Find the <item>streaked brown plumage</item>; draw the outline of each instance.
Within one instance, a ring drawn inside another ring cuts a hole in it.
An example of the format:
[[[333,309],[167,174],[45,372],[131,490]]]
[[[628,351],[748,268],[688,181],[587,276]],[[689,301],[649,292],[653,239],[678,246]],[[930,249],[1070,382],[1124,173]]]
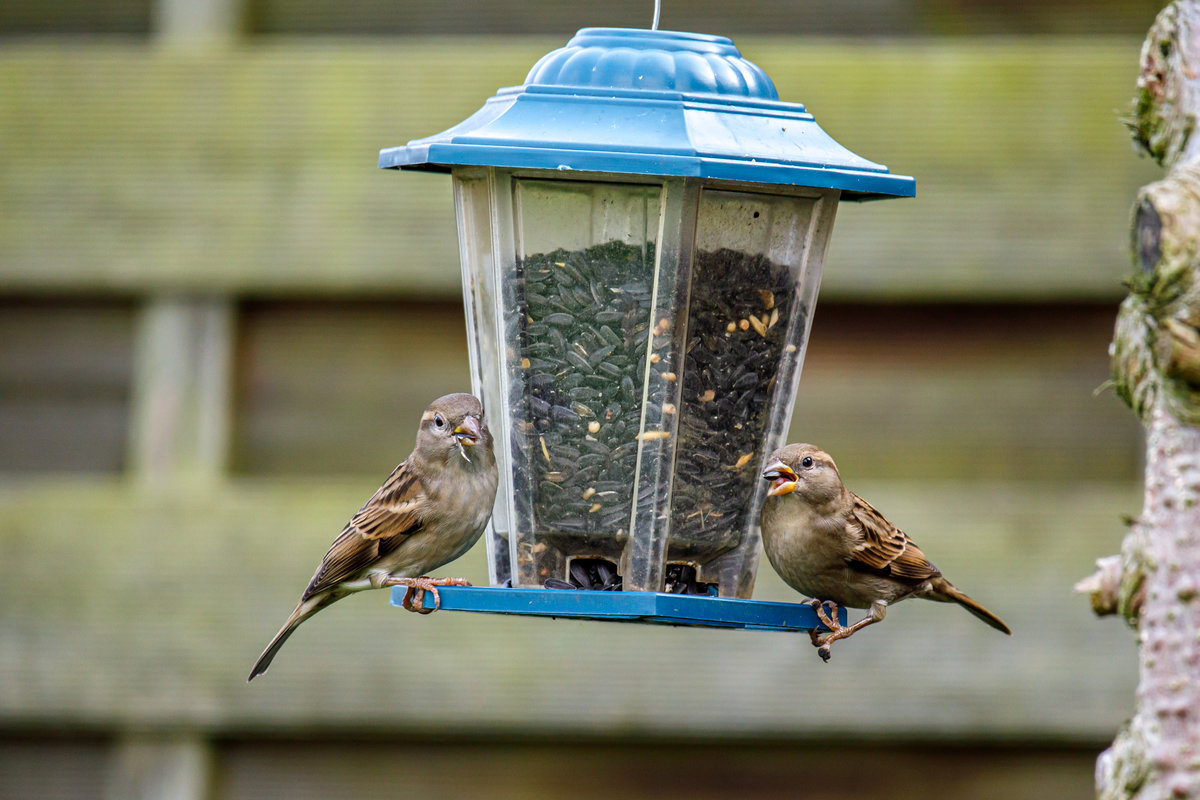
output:
[[[472,395],[459,393],[437,398],[423,413],[414,450],[352,518],[332,544],[291,615],[255,663],[248,680],[264,673],[283,644],[300,624],[321,609],[355,591],[399,585],[408,586],[403,607],[427,614],[439,607],[438,585],[468,585],[464,578],[429,579],[425,574],[463,555],[478,540],[492,512],[498,479],[492,439],[480,401]],[[428,589],[434,596],[434,609],[425,609],[424,594]]]
[[[830,455],[811,444],[791,444],[770,455],[762,477],[772,482],[762,509],[762,540],[768,560],[788,585],[811,598],[821,620],[830,628],[830,633],[812,636],[821,656],[828,661],[830,644],[884,618],[887,605],[911,597],[958,603],[985,623],[1009,635],[1011,631],[999,618],[952,585],[904,532],[895,526],[865,500],[846,488]],[[845,628],[837,623],[835,610],[826,605],[871,609],[867,617]]]

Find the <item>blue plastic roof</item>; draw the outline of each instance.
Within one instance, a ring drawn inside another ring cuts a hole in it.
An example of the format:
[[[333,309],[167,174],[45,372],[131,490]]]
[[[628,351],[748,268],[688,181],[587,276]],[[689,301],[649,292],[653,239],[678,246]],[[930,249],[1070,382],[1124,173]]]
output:
[[[566,45],[538,60],[521,86],[502,89],[471,117],[444,132],[380,151],[379,167],[445,171],[459,165],[693,177],[843,190],[844,199],[857,200],[916,194],[912,177],[890,174],[885,166],[868,161],[843,147],[822,130],[802,104],[781,102],[773,82],[761,69],[743,57],[729,38],[692,33],[610,28],[583,28]]]

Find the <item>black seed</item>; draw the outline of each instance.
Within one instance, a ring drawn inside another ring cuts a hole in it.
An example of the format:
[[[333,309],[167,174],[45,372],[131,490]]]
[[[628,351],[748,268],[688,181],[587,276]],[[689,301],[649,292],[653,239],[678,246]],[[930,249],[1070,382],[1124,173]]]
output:
[[[752,372],[749,372],[733,382],[732,388],[737,389],[745,389],[745,388],[757,385],[760,381],[758,375]]]
[[[584,308],[588,308],[594,300],[589,289],[581,286],[576,286],[572,288],[572,295],[578,305]]]
[[[576,283],[576,278],[570,273],[566,269],[564,264],[560,269],[555,272],[554,278],[559,285],[570,287]]]
[[[589,375],[592,371],[592,368],[587,359],[573,350],[568,350],[565,354],[565,359],[573,366],[584,373]]]
[[[552,457],[568,459],[575,462],[582,455],[578,449],[564,444],[560,444],[554,446],[551,450]]]
[[[555,421],[564,422],[574,422],[580,419],[579,415],[571,409],[563,406],[556,405],[551,408],[551,416]]]
[[[610,447],[600,441],[585,440],[582,446],[588,453],[601,455],[607,458],[612,452]]]
[[[567,348],[566,339],[562,331],[557,328],[550,328],[546,337],[547,343],[551,345],[551,352],[545,353],[545,357],[553,361],[560,359]]]
[[[597,365],[596,367],[597,371],[602,373],[606,376],[618,379],[622,377],[624,373],[622,369],[618,366],[609,362],[605,362]]]
[[[578,456],[576,462],[578,467],[582,469],[594,466],[601,466],[608,462],[608,454],[592,453],[588,453]]]
[[[601,391],[589,386],[581,386],[574,389],[570,392],[570,396],[573,400],[582,401],[588,401],[600,399],[604,396]]]
[[[604,343],[596,330],[590,326],[586,326],[581,329],[577,342],[587,351],[590,352],[600,347],[604,346]]]
[[[572,478],[571,485],[579,490],[580,494],[595,481],[599,474],[601,467],[597,466],[579,466]]]
[[[619,347],[623,344],[621,337],[617,335],[613,329],[607,325],[601,325],[599,329],[599,333],[601,337],[606,343]],[[597,314],[597,322],[603,322],[598,318],[602,315]]]
[[[582,283],[586,280],[577,269],[568,261],[561,268],[563,274],[570,277],[573,281]]]
[[[576,559],[571,562],[569,569],[572,584],[579,588],[592,589],[592,582],[585,561],[581,559]]]
[[[591,366],[596,367],[615,350],[615,345],[608,345],[598,349],[589,356],[587,360]]]

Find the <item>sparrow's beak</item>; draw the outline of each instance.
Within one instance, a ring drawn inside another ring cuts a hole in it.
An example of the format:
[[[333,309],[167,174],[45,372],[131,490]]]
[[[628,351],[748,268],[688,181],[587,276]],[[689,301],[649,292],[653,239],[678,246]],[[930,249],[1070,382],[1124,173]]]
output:
[[[454,435],[460,445],[473,446],[476,444],[481,436],[481,429],[479,421],[473,416],[466,416],[458,427],[455,428]]]
[[[766,496],[778,496],[792,493],[797,487],[797,476],[795,472],[780,460],[775,460],[764,469],[761,477],[772,482]]]

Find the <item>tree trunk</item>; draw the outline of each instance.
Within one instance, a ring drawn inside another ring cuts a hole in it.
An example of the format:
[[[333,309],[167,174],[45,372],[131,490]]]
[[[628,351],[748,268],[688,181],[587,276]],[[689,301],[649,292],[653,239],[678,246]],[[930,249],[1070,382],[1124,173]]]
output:
[[[1131,240],[1135,269],[1119,313],[1111,351],[1114,387],[1146,426],[1147,442],[1144,505],[1118,555],[1099,560],[1097,572],[1076,587],[1090,595],[1097,614],[1121,614],[1139,633],[1139,683],[1135,714],[1096,763],[1097,796],[1104,799],[1200,798],[1200,280],[1200,136],[1194,136],[1200,102],[1200,2],[1189,0],[1171,4],[1160,13],[1143,46],[1132,127],[1135,142],[1169,172],[1164,179],[1142,188],[1134,208]]]

